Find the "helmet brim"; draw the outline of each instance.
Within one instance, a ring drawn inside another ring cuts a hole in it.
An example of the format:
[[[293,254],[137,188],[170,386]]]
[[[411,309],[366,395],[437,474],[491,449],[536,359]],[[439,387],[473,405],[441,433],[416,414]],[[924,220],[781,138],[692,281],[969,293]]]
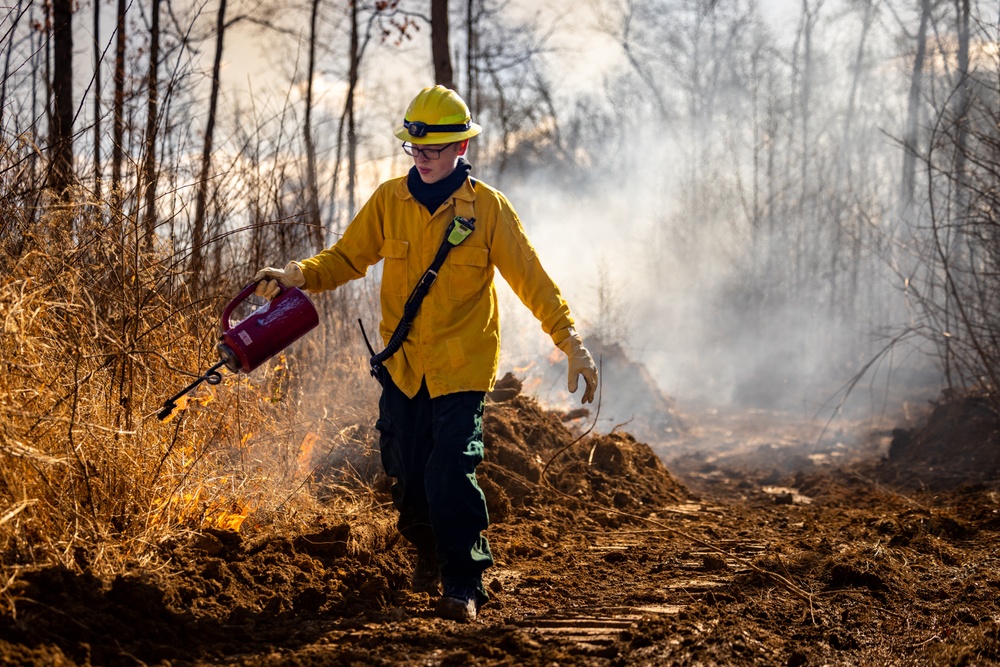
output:
[[[419,137],[413,137],[404,126],[400,125],[394,132],[395,136],[405,142],[417,145],[423,145],[446,144],[462,141],[473,137],[481,133],[482,127],[476,123],[472,122],[469,129],[459,132],[448,132],[444,133],[428,132],[425,136]]]

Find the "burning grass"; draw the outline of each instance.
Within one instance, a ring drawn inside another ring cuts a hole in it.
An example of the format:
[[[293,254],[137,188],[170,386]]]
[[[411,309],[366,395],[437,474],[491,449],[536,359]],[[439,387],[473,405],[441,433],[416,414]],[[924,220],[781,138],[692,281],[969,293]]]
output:
[[[23,210],[7,211],[23,218],[13,226],[29,233],[5,235],[0,263],[0,543],[6,582],[21,569],[58,564],[81,572],[112,573],[131,563],[154,560],[158,544],[204,528],[247,532],[284,519],[316,501],[304,491],[322,453],[354,438],[358,431],[344,426],[356,413],[335,419],[323,413],[325,394],[302,392],[304,383],[318,384],[319,366],[280,356],[250,376],[226,374],[218,386],[201,385],[166,422],[156,418],[164,400],[215,361],[219,299],[194,300],[187,293],[174,256],[142,249],[138,230],[81,208],[30,221]],[[367,501],[358,490],[326,495],[326,502],[350,506]],[[303,357],[314,353],[322,340],[302,349]],[[341,362],[324,359],[323,370]]]

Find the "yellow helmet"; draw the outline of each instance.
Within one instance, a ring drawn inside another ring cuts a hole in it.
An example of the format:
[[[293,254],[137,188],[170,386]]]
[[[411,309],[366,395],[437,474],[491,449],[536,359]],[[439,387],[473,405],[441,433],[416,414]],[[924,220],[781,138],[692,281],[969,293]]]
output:
[[[413,99],[406,112],[402,125],[396,129],[395,136],[404,141],[414,144],[443,144],[461,141],[477,135],[482,131],[482,127],[471,121],[471,116],[468,106],[456,92],[441,85],[437,85],[432,88],[425,88]]]

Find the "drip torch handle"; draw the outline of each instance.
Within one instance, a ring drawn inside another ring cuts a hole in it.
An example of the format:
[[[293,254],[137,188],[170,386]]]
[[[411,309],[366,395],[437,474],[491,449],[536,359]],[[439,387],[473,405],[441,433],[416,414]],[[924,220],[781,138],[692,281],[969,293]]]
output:
[[[241,291],[225,308],[221,317],[221,325],[223,334],[231,328],[230,321],[231,316],[236,307],[251,295],[255,290],[260,281],[255,281],[246,285]],[[279,295],[287,289],[279,282],[278,285],[279,291]]]

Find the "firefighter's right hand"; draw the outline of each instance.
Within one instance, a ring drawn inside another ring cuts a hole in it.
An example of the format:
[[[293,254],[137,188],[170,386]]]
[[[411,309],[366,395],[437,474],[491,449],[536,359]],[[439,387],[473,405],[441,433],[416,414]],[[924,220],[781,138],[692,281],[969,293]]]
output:
[[[305,278],[299,265],[294,261],[289,263],[282,269],[269,267],[259,270],[254,276],[253,281],[258,283],[254,293],[269,300],[273,299],[280,291],[279,285],[286,287],[301,287],[305,285]]]

